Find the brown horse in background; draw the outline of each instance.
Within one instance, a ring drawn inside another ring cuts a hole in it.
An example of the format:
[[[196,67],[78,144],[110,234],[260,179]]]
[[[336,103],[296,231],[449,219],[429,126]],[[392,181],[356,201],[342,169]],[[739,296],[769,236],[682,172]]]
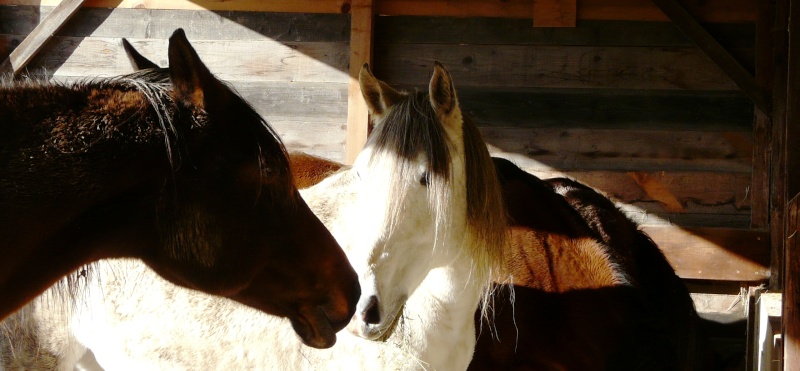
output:
[[[620,211],[611,201],[585,185],[564,178],[543,180],[525,172],[507,160],[495,159],[495,165],[502,180],[512,225],[512,241],[508,267],[513,277],[514,291],[500,287],[493,303],[494,321],[483,323],[471,370],[709,370],[711,360],[697,329],[699,319],[688,291],[653,241]]]
[[[139,257],[161,275],[176,284],[227,297],[263,311],[289,318],[306,345],[329,348],[335,341],[335,333],[349,322],[360,294],[357,277],[341,248],[304,202],[292,180],[285,149],[273,130],[243,99],[215,77],[202,62],[181,29],[176,31],[169,41],[169,68],[144,70],[131,75],[66,84],[31,82],[4,84],[0,90],[0,272],[0,318],[9,315],[64,276],[90,262],[111,257]],[[75,280],[92,271],[90,265],[79,274],[67,276]]]
[[[513,277],[513,293],[505,283],[498,284],[489,320],[481,319],[479,310],[475,317],[480,330],[470,370],[712,370],[711,359],[704,340],[697,329],[698,317],[687,289],[653,241],[645,234],[608,199],[585,185],[563,178],[542,180],[526,172],[506,159],[494,158],[495,165],[501,179],[507,209],[512,221],[510,253],[506,264]],[[289,153],[296,184],[313,185],[345,165],[303,153]]]

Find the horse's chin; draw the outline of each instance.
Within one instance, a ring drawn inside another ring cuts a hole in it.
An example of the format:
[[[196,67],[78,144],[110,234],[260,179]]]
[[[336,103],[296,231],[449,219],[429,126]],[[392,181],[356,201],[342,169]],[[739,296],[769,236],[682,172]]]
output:
[[[355,336],[372,341],[386,341],[394,331],[402,313],[402,307],[392,315],[383,317],[387,319],[377,324],[368,324],[356,316],[353,317],[347,327],[348,332],[349,332]]]
[[[301,309],[295,316],[288,316],[294,330],[306,346],[323,349],[332,347],[336,342],[336,334],[337,330],[332,326],[328,317],[325,313],[322,307],[316,306]]]

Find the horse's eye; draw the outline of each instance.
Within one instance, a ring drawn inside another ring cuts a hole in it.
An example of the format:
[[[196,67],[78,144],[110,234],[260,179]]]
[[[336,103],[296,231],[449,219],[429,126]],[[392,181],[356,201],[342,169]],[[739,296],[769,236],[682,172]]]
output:
[[[429,176],[430,176],[428,172],[424,172],[426,173],[423,173],[419,180],[420,184],[427,187],[429,183]]]

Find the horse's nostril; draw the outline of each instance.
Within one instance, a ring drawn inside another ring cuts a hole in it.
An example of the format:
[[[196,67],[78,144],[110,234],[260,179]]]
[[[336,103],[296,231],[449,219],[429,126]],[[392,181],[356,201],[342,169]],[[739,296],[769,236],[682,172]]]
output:
[[[370,324],[376,324],[380,323],[381,318],[379,308],[378,301],[377,297],[373,295],[369,298],[369,302],[363,312],[363,319],[365,323]]]

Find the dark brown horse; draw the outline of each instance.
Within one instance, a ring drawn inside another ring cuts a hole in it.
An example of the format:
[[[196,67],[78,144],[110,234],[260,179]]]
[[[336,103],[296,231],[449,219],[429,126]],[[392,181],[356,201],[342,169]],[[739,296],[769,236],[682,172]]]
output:
[[[698,317],[688,291],[656,245],[609,200],[588,187],[568,179],[542,180],[525,172],[507,160],[495,159],[495,165],[502,180],[512,225],[511,255],[508,262],[514,285],[513,300],[509,289],[499,289],[495,298],[493,322],[484,321],[470,370],[708,370],[710,360],[697,330]]]
[[[305,204],[294,185],[284,147],[269,126],[245,101],[209,72],[180,29],[169,39],[169,69],[149,69],[118,78],[89,80],[69,85],[38,83],[8,84],[0,89],[0,266],[0,318],[7,316],[68,273],[91,261],[112,257],[139,257],[157,272],[174,283],[232,299],[268,313],[288,317],[306,344],[325,348],[335,343],[335,333],[348,323],[360,294],[356,275],[338,244]]]

